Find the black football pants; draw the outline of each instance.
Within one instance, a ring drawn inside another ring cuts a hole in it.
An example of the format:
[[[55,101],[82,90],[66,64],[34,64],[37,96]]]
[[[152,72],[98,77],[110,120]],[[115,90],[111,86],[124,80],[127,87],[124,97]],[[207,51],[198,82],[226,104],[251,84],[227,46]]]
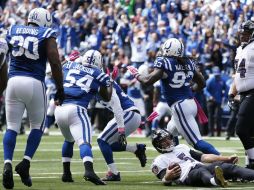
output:
[[[233,164],[221,162],[214,162],[214,163],[207,165],[197,165],[192,169],[190,171],[188,175],[188,176],[184,182],[185,185],[194,186],[212,186],[210,179],[214,177],[215,166],[220,166],[223,171],[225,179],[229,179],[236,178],[242,179],[250,181],[250,180],[254,180],[254,170],[249,169],[238,166]]]
[[[236,133],[239,137],[243,145],[245,150],[249,149],[254,148],[254,139],[252,138],[254,129],[254,94],[250,94],[243,97],[239,108],[238,117],[236,124]]]

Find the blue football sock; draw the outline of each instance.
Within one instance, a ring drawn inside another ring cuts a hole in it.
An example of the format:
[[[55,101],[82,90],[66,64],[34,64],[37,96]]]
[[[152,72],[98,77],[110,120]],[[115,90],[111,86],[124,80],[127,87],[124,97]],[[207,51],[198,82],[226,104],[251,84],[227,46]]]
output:
[[[107,164],[108,165],[114,163],[113,157],[113,153],[111,148],[109,144],[101,139],[97,139],[98,144],[102,153]]]
[[[47,115],[46,118],[46,123],[45,127],[47,128],[51,128],[49,127],[55,122],[55,118],[54,115],[52,116]]]
[[[74,142],[72,142],[64,141],[62,148],[62,157],[72,158],[73,156],[73,150]]]
[[[91,146],[88,144],[83,144],[79,146],[80,152],[80,156],[82,160],[84,157],[89,157],[93,158],[92,151],[91,150]]]
[[[16,142],[17,132],[16,132],[12,130],[8,129],[7,130],[5,134],[3,139],[4,155],[4,160],[12,160],[13,158],[13,153],[15,148]]]
[[[42,135],[43,135],[43,132],[41,130],[37,129],[32,129],[28,137],[27,142],[26,148],[25,151],[25,156],[27,156],[31,158],[32,158],[36,151],[40,143]]]
[[[194,148],[206,154],[211,154],[220,155],[220,154],[214,147],[214,146],[203,140],[199,140],[194,146]]]

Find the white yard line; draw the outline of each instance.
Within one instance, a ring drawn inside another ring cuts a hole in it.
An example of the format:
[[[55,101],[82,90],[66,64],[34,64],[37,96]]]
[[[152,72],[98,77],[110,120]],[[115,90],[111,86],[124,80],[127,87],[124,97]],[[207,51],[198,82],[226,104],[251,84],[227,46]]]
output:
[[[32,177],[37,175],[38,178],[38,176],[49,175],[62,175],[62,173],[58,172],[60,173],[55,173],[43,172],[37,173],[35,172],[31,172],[32,179],[33,178],[35,177]],[[124,173],[139,173],[143,174],[145,172],[149,172],[150,175],[151,171],[149,170],[144,170],[128,171],[122,171],[122,170],[119,172]],[[78,175],[82,174],[83,176],[84,172],[83,171],[81,172],[72,172],[72,175]],[[96,173],[100,174],[104,174],[108,171],[104,170],[106,171],[96,171]],[[19,177],[19,175],[18,174],[14,174],[15,177]],[[50,176],[45,176],[45,178],[48,177],[52,177]]]

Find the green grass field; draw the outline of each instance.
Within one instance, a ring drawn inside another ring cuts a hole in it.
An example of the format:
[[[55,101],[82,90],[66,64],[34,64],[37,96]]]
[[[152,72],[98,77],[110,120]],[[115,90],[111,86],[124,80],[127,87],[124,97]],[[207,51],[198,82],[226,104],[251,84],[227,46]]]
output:
[[[75,148],[73,160],[71,168],[75,183],[62,183],[61,180],[62,169],[61,156],[61,148],[63,140],[63,136],[57,135],[59,136],[44,136],[31,164],[31,170],[30,170],[33,182],[33,185],[30,189],[22,184],[19,177],[15,173],[14,178],[15,185],[14,189],[21,190],[25,189],[36,190],[93,190],[97,189],[108,190],[154,190],[161,189],[159,190],[174,189],[212,189],[210,188],[196,188],[181,186],[163,186],[150,171],[150,166],[153,159],[158,153],[153,148],[149,138],[128,137],[128,143],[143,143],[147,144],[147,152],[148,162],[146,167],[141,168],[138,160],[135,155],[128,152],[115,153],[114,155],[117,166],[121,173],[122,182],[108,182],[106,186],[96,186],[89,182],[83,181],[84,168],[81,160],[79,157],[79,152],[76,144]],[[217,147],[224,155],[237,154],[240,158],[239,165],[244,166],[244,154],[242,146],[238,139],[227,141],[222,138],[221,139],[207,140]],[[101,153],[96,143],[96,138],[94,135],[93,142],[93,149],[95,170],[100,177],[102,177],[106,174],[107,168]],[[23,136],[18,136],[15,151],[13,163],[14,167],[22,159],[26,142],[27,135],[21,135]],[[254,183],[242,183],[230,183],[230,185],[227,189],[254,189]],[[3,169],[3,148],[0,148],[0,168],[1,174]],[[3,136],[1,133],[0,137],[1,147],[2,147],[2,140]],[[185,143],[182,139],[181,143]],[[0,190],[4,187],[0,186]],[[214,189],[221,189],[219,188],[211,188]]]

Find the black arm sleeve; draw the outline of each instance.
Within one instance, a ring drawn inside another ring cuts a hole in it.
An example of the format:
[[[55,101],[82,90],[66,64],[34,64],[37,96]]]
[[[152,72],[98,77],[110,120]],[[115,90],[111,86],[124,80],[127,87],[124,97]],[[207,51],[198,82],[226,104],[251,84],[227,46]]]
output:
[[[166,174],[166,168],[164,169],[158,174],[157,175],[157,179],[158,177],[161,181],[162,180]],[[172,185],[172,181],[166,182],[165,181],[162,183],[166,186],[171,186]]]
[[[190,153],[191,157],[198,161],[201,161],[202,153],[194,151],[195,150],[190,150]]]
[[[162,180],[164,177],[166,173],[166,168],[162,170],[161,169],[160,173],[159,173],[155,176],[158,176],[156,177]]]

